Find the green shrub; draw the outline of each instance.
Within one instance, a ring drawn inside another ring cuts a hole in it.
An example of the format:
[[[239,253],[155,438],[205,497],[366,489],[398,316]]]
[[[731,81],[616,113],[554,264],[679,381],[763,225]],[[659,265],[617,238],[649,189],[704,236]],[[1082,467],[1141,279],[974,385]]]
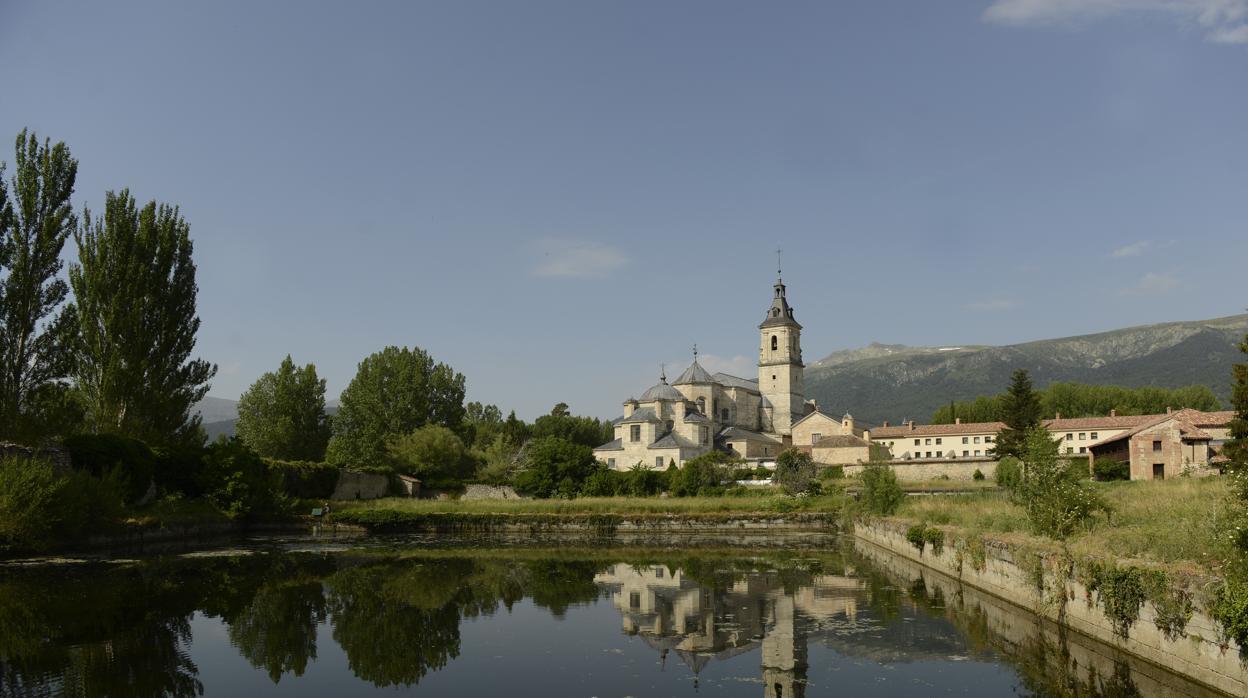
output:
[[[712,496],[720,494],[724,491],[722,483],[730,474],[729,468],[740,461],[720,451],[712,451],[684,462],[683,466],[674,471],[669,468],[669,489],[672,494],[679,497],[694,496]]]
[[[984,481],[986,478],[984,474],[981,470],[977,469],[974,472],[972,477],[974,481]]]
[[[570,442],[558,437],[550,436],[532,440],[528,445],[525,456],[526,460],[525,468],[516,476],[516,487],[523,493],[542,498],[552,497],[573,498],[579,493],[585,480],[600,469],[590,447]]]
[[[103,479],[95,478],[85,471],[76,471],[66,476],[58,476],[50,464],[41,459],[0,457],[0,552],[39,552],[59,542],[71,542],[89,533],[105,531],[116,524],[122,513],[125,482],[120,469],[110,469]]]
[[[889,465],[877,463],[869,463],[863,470],[861,478],[863,487],[861,499],[864,506],[868,512],[878,515],[890,515],[896,512],[904,498],[904,494],[894,472]]]
[[[210,500],[224,513],[233,518],[251,518],[280,512],[285,504],[278,476],[270,471],[263,459],[236,439],[213,444],[206,449],[203,468],[200,474],[200,486]]]
[[[118,470],[123,474],[127,484],[125,498],[128,503],[138,502],[145,494],[154,480],[157,460],[155,453],[142,441],[114,434],[80,434],[64,439],[64,446],[69,453],[74,468],[83,470],[98,478],[104,478],[109,471]]]
[[[925,524],[917,524],[909,527],[906,534],[906,539],[921,553],[925,544],[925,539],[924,534],[925,528]]]
[[[646,497],[656,495],[665,488],[667,481],[666,472],[654,470],[639,464],[633,466],[629,471],[619,474],[615,494],[636,497]]]
[[[998,485],[1008,491],[1014,492],[1022,478],[1022,471],[1021,462],[1016,458],[1012,456],[1006,456],[1001,458],[997,466],[995,474],[995,479]]]
[[[338,467],[330,464],[304,461],[285,461],[273,459],[264,459],[269,471],[275,475],[283,493],[291,497],[306,499],[330,499],[338,482],[340,471]]]
[[[199,485],[199,474],[203,467],[205,450],[202,446],[176,446],[154,448],[155,462],[154,479],[158,488],[167,493],[181,493],[189,497],[201,497],[203,493]]]
[[[845,478],[844,467],[843,465],[834,465],[823,468],[819,474],[819,480],[837,480]]]
[[[935,527],[930,527],[925,524],[912,525],[907,531],[906,538],[922,555],[926,544],[930,543],[935,551],[938,555],[943,549],[945,535],[943,530]]]
[[[608,497],[617,495],[620,486],[619,477],[620,473],[604,468],[595,471],[585,479],[580,491],[581,496],[590,497]]]
[[[1096,479],[1101,481],[1130,480],[1130,468],[1128,462],[1121,462],[1108,458],[1096,458],[1093,464],[1093,472]]]
[[[1024,436],[1023,451],[1026,465],[1021,480],[1011,492],[1015,499],[1026,510],[1033,532],[1058,539],[1064,539],[1089,522],[1097,512],[1110,513],[1109,505],[1086,481],[1086,470],[1077,462],[1064,461],[1058,457],[1058,448],[1046,428],[1040,427],[1030,431]]]
[[[773,481],[784,489],[786,493],[791,495],[807,492],[815,481],[816,467],[810,454],[797,449],[789,449],[778,455]]]
[[[1226,638],[1233,640],[1242,647],[1248,646],[1248,581],[1232,576],[1226,582],[1218,594],[1212,609],[1212,616],[1219,623]]]

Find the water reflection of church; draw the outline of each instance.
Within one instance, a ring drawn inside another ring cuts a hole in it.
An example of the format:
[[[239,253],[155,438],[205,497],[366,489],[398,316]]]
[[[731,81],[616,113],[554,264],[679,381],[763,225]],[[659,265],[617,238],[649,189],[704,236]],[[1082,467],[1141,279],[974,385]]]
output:
[[[621,612],[624,632],[639,636],[659,653],[664,662],[672,652],[697,675],[711,660],[723,660],[761,648],[762,677],[767,698],[799,698],[805,694],[808,633],[833,621],[854,621],[867,592],[864,579],[832,575],[816,576],[788,593],[778,573],[749,573],[719,593],[690,579],[685,573],[659,565],[647,566],[616,564],[595,577],[596,584],[610,591],[614,605]]]

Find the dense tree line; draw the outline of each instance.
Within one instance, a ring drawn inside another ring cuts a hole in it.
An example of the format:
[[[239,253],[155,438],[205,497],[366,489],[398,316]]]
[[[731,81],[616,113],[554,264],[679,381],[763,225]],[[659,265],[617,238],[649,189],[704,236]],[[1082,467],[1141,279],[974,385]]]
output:
[[[190,410],[206,393],[217,368],[206,361],[191,358],[200,321],[195,311],[197,290],[189,228],[176,207],[151,201],[141,207],[127,190],[106,193],[103,213],[95,218],[86,210],[80,222],[72,204],[78,164],[64,143],[53,143],[23,129],[16,139],[13,176],[5,183],[6,164],[0,162],[0,438],[37,444],[81,432],[118,434],[169,447],[203,443],[198,417]],[[79,260],[68,269],[68,282],[60,276],[62,250],[72,234]]]
[[[1051,418],[1060,413],[1064,418],[1106,416],[1113,410],[1119,415],[1163,414],[1167,408],[1179,409],[1190,408],[1206,411],[1219,411],[1222,406],[1210,388],[1202,385],[1174,388],[1147,387],[1135,388],[1107,385],[1095,385],[1072,383],[1056,383],[1036,392],[1042,418]],[[952,424],[957,418],[965,422],[982,422],[1003,421],[1007,413],[1008,392],[993,396],[982,396],[970,401],[957,401],[938,409],[931,417],[932,424]]]

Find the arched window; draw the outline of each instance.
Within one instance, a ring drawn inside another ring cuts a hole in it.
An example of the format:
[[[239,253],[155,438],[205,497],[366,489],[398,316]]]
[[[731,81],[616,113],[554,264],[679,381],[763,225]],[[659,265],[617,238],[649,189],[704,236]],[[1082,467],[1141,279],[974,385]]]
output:
[[[771,350],[775,352],[778,348],[778,338],[775,334],[771,338]]]

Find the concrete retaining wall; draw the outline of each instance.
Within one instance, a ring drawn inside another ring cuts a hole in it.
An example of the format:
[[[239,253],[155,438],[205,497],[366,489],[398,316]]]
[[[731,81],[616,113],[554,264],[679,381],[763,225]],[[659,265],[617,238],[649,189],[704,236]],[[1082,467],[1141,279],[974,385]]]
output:
[[[956,541],[948,540],[938,553],[930,543],[921,552],[905,538],[908,525],[896,522],[878,522],[870,524],[857,523],[854,532],[856,537],[899,556],[957,579],[963,583],[998,597],[1108,645],[1228,694],[1237,696],[1248,695],[1248,665],[1241,659],[1239,646],[1231,640],[1224,646],[1217,625],[1206,613],[1195,609],[1180,638],[1169,639],[1153,624],[1157,614],[1151,603],[1145,602],[1135,623],[1129,627],[1125,639],[1116,634],[1111,620],[1103,613],[1097,594],[1092,594],[1075,578],[1061,580],[1045,567],[1042,573],[1042,585],[1038,586],[1034,571],[1029,571],[1015,561],[1010,549],[999,544],[985,546],[982,570],[957,549]]]

